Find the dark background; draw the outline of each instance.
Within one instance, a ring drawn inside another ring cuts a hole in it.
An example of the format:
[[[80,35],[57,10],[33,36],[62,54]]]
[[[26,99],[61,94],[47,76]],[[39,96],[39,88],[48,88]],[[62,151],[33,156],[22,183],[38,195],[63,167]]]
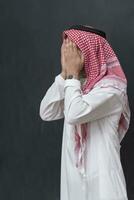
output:
[[[0,196],[0,200],[59,200],[60,192],[60,168],[63,119],[51,122],[46,122],[42,121],[39,115],[39,105],[46,91],[53,81],[56,75],[59,74],[61,69],[60,60],[61,34],[64,29],[73,24],[77,23],[94,26],[103,30],[107,33],[107,38],[115,51],[120,61],[128,79],[128,92],[131,110],[131,120],[130,127],[125,137],[122,142],[121,154],[121,158],[127,184],[129,200],[134,200],[134,158],[133,154],[134,134],[133,118],[134,100],[133,80],[134,70],[133,62],[134,56],[134,1],[127,0],[96,0],[92,1],[86,0],[82,2],[81,0],[56,1],[34,0],[0,0],[0,12],[1,16],[0,21],[0,88],[1,93],[0,98]]]

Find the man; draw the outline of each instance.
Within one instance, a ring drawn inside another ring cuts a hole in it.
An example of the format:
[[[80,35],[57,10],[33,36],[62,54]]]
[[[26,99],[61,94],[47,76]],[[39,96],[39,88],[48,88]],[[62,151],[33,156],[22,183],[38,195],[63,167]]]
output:
[[[97,32],[92,32],[91,27],[81,25],[64,31],[63,34],[63,42],[61,48],[61,73],[56,76],[54,82],[47,91],[42,100],[40,106],[40,117],[45,121],[50,121],[64,118],[64,122],[62,146],[61,169],[60,200],[128,200],[126,188],[126,184],[120,159],[120,143],[128,130],[130,118],[130,112],[127,95],[127,81],[118,59],[113,50],[105,38]],[[90,31],[88,32],[84,27],[88,27]]]

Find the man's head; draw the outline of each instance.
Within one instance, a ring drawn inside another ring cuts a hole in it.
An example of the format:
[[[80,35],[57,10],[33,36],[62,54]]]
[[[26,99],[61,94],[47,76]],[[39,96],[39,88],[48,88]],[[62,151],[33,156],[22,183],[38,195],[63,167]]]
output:
[[[101,32],[100,31],[98,35],[96,32],[98,29],[91,28],[91,26],[85,25],[74,25],[69,28],[63,31],[62,34],[62,38],[67,38],[67,37],[73,42],[74,42],[77,47],[84,57],[83,73],[90,82],[94,80],[100,73],[101,70],[100,66],[102,66],[105,61],[104,53],[101,51],[103,51],[103,47],[102,47],[106,40],[101,36]]]

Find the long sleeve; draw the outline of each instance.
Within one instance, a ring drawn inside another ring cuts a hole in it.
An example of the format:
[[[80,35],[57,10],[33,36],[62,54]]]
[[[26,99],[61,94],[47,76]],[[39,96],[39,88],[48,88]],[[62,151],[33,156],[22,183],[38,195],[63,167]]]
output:
[[[98,87],[94,88],[87,94],[82,94],[80,81],[76,79],[67,79],[65,80],[64,89],[65,94],[64,103],[64,115],[67,122],[71,124],[84,123],[95,120],[105,117],[109,115],[115,114],[122,111],[122,104],[120,100],[120,94],[118,90],[113,88],[104,88]]]
[[[64,117],[63,108],[64,110],[64,84],[65,80],[64,79],[61,75],[62,74],[58,74],[55,78],[55,80],[51,86],[49,88],[43,98],[40,104],[39,114],[42,120],[46,121],[50,121],[60,119]]]

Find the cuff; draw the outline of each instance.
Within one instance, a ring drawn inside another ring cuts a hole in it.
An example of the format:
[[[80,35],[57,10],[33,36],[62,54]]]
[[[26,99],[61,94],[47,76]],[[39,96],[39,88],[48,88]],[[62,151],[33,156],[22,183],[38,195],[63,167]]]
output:
[[[60,75],[62,74],[58,74],[55,78],[55,81],[61,85],[64,85],[65,81],[65,79]]]
[[[80,80],[76,79],[66,79],[65,81],[64,88],[66,88],[68,86],[72,86],[80,88],[81,87],[81,83]]]

